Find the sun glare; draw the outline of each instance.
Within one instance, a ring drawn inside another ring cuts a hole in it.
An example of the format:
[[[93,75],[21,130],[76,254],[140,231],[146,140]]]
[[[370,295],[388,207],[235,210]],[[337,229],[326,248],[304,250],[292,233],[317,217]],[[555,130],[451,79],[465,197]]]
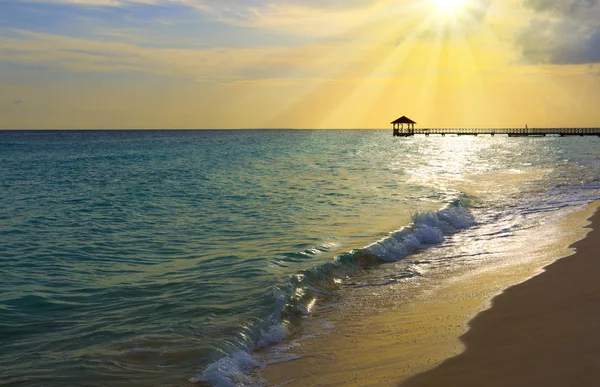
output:
[[[458,12],[464,5],[464,0],[434,0],[435,7],[438,12],[446,14],[454,14]]]

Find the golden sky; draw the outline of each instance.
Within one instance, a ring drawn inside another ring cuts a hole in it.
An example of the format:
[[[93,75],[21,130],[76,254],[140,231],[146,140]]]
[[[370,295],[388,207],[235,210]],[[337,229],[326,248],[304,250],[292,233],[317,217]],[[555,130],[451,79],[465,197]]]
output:
[[[107,128],[390,128],[389,122],[404,114],[418,122],[417,127],[507,127],[600,126],[600,7],[600,2],[590,0],[113,0],[5,0],[0,2],[0,128]]]

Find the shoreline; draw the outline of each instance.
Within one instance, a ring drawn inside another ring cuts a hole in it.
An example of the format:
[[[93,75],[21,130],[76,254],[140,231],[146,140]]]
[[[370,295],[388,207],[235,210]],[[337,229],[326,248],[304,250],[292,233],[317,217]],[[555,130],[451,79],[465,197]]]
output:
[[[525,244],[512,246],[501,254],[520,258],[481,267],[476,263],[466,272],[459,265],[456,270],[444,271],[439,275],[423,277],[418,281],[388,288],[387,293],[363,295],[357,299],[353,299],[351,308],[340,308],[324,318],[330,325],[325,328],[320,325],[324,315],[305,321],[306,337],[287,340],[271,348],[259,351],[258,356],[263,362],[272,351],[290,360],[270,362],[258,371],[257,376],[269,385],[290,387],[311,385],[328,386],[396,386],[402,383],[413,383],[423,375],[428,375],[441,365],[465,351],[465,344],[461,339],[469,329],[471,322],[491,307],[496,297],[517,284],[525,283],[545,272],[544,268],[574,254],[573,244],[584,239],[589,231],[590,219],[600,204],[598,201],[568,215],[558,222],[542,225],[535,233],[537,244],[524,240]],[[444,381],[414,385],[448,386],[456,384]],[[487,382],[478,385],[491,385]]]
[[[469,322],[470,329],[460,337],[465,351],[430,370],[412,377],[401,383],[401,387],[448,386],[531,386],[542,385],[547,387],[570,386],[597,386],[600,382],[600,334],[600,282],[600,211],[596,208],[595,213],[587,219],[592,223],[585,228],[591,229],[584,238],[570,245],[575,250],[574,254],[561,258],[545,267],[542,273],[524,282],[507,289],[493,299],[491,308],[481,312]]]

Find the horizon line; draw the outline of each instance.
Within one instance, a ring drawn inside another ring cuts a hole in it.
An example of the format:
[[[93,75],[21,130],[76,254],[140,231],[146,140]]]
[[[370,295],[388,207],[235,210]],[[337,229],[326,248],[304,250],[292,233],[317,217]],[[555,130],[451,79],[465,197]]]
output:
[[[250,127],[246,128],[143,128],[138,128],[0,128],[0,131],[168,131],[172,130],[187,131],[231,131],[254,130],[303,130],[305,131],[312,130],[392,130],[392,128],[278,128],[274,127],[258,128],[254,128]],[[600,126],[577,126],[567,127],[563,126],[541,127],[518,127],[514,126],[492,127],[488,126],[484,127],[475,127],[443,126],[438,126],[434,127],[429,127],[415,128],[415,130],[439,129],[450,130],[458,129],[465,130],[500,129],[500,130],[513,129],[526,129],[530,130],[541,129],[600,129]]]

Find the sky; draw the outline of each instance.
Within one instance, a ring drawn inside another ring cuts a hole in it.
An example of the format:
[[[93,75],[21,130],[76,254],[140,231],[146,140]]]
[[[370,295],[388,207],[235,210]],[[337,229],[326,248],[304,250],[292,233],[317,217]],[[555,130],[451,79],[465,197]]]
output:
[[[404,114],[417,122],[417,127],[600,127],[600,0],[146,0],[0,0],[0,129],[265,128],[391,128],[390,122]]]

